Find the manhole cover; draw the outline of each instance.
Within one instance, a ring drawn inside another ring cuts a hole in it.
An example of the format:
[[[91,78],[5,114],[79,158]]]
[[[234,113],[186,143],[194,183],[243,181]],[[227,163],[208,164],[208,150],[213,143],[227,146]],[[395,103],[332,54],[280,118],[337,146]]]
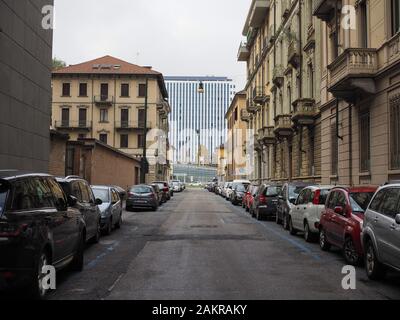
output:
[[[191,228],[218,228],[218,225],[192,225]]]

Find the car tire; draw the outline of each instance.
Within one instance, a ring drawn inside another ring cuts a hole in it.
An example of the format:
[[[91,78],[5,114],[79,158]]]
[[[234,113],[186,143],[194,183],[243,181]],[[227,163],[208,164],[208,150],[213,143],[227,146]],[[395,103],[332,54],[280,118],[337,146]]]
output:
[[[84,266],[84,258],[85,238],[85,232],[83,232],[80,238],[80,240],[77,246],[77,250],[76,251],[72,262],[70,267],[72,271],[76,271],[79,272],[83,270]]]
[[[158,207],[155,206],[151,208],[153,212],[154,211],[157,211]]]
[[[263,219],[262,215],[260,213],[259,208],[257,208],[256,211],[255,215],[257,220],[260,221],[264,220]]]
[[[122,220],[122,213],[121,213],[118,221],[115,225],[116,230],[117,229],[120,229],[123,221]]]
[[[346,261],[349,265],[357,266],[361,264],[361,259],[360,255],[356,252],[355,246],[353,240],[349,235],[348,237],[346,237],[343,249],[344,257]]]
[[[281,224],[279,217],[279,213],[277,211],[275,218],[276,225],[277,223],[278,225]]]
[[[304,237],[305,241],[309,243],[314,242],[314,235],[311,233],[308,222],[306,221],[305,220],[304,229]]]
[[[49,254],[45,251],[44,251],[39,254],[35,266],[35,270],[31,280],[31,283],[29,287],[30,295],[33,299],[37,300],[41,300],[44,299],[48,291],[44,289],[42,285],[43,277],[42,270],[43,266],[48,265],[49,261]]]
[[[112,218],[110,218],[109,222],[107,224],[105,231],[105,235],[109,236],[112,232],[112,226],[113,226],[112,222]]]
[[[384,265],[378,260],[374,246],[371,240],[370,240],[366,243],[365,248],[365,267],[368,278],[375,281],[377,280],[381,280],[385,277],[386,273],[386,269]]]
[[[329,251],[331,247],[331,244],[327,241],[326,237],[326,233],[324,229],[322,227],[320,230],[320,238],[319,242],[321,250],[325,251]]]
[[[289,219],[287,214],[284,214],[283,217],[283,222],[282,220],[284,230],[289,230],[289,223],[288,219]]]
[[[290,234],[294,236],[297,234],[297,230],[295,229],[293,225],[292,218],[291,219],[290,214],[288,220],[289,230]]]

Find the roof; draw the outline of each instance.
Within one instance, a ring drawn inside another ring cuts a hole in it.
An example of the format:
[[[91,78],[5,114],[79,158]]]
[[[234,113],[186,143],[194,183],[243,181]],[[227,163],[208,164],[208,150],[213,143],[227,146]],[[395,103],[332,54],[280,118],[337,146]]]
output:
[[[152,76],[158,78],[159,86],[164,98],[168,98],[168,93],[166,89],[163,74],[150,68],[152,67],[147,67],[136,65],[109,55],[74,65],[72,65],[52,71],[52,76],[63,75],[111,75],[133,75]]]
[[[108,55],[92,60],[88,61],[78,64],[69,66],[55,70],[53,70],[52,74],[115,74],[148,75],[161,75],[161,73],[153,70],[149,67],[144,67],[136,65],[114,57]]]
[[[229,114],[233,111],[234,106],[236,106],[237,101],[239,97],[244,96],[248,95],[247,94],[246,90],[241,90],[243,91],[240,91],[235,94],[229,107],[225,114],[225,119],[227,119]]]

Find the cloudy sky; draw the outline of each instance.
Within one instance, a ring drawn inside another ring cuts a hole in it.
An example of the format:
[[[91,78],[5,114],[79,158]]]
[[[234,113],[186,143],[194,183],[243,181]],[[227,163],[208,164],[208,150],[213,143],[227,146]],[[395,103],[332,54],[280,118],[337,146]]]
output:
[[[136,64],[150,66],[166,75],[204,75],[227,76],[234,80],[239,89],[245,85],[246,72],[245,64],[237,62],[237,51],[242,38],[241,33],[251,0],[55,0],[54,55],[70,64],[74,64],[109,54]]]

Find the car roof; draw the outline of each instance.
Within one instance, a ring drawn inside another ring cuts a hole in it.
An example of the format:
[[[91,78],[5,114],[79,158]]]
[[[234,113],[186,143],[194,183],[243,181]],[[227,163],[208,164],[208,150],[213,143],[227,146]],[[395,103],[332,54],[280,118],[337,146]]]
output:
[[[114,186],[98,185],[92,185],[91,188],[102,189],[113,189],[111,188],[115,189],[115,188]]]
[[[329,190],[335,188],[335,186],[331,185],[313,185],[309,186],[306,186],[305,189],[320,190]]]
[[[51,175],[43,173],[36,173],[28,171],[18,170],[13,170],[10,169],[6,170],[0,170],[0,179],[9,180],[25,177],[52,177]]]
[[[300,181],[295,181],[291,182],[288,182],[283,185],[295,186],[299,186],[302,187],[302,186],[306,187],[313,186],[317,186],[317,184],[315,183]]]
[[[339,186],[335,187],[331,190],[344,190],[351,193],[366,192],[375,192],[378,188],[378,186],[360,186],[346,187],[342,187]]]

